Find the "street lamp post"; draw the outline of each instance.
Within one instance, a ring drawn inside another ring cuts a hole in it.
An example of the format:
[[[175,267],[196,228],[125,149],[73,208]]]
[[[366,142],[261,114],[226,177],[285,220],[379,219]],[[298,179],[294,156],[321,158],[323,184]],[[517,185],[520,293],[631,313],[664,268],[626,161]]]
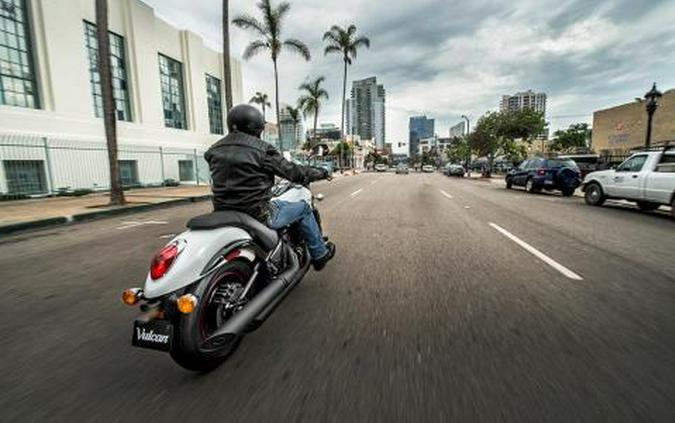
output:
[[[467,147],[469,146],[468,137],[470,133],[470,122],[469,118],[465,115],[462,115],[462,118],[466,120],[467,124],[466,134],[467,140],[466,138],[467,143]],[[469,148],[467,153],[466,162],[465,164],[467,173],[470,177],[469,163],[471,154],[470,148]]]
[[[653,116],[658,106],[658,101],[661,96],[662,98],[662,93],[658,91],[656,87],[656,83],[654,83],[652,89],[646,93],[644,97],[646,101],[646,108],[648,116],[646,142],[645,144],[648,149],[651,145],[652,129],[652,124]]]

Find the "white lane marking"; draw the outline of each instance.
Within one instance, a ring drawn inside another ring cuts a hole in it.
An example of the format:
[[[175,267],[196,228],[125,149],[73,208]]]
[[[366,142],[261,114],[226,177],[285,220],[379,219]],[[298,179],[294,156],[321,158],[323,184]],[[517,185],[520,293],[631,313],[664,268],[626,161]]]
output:
[[[450,194],[442,190],[439,191],[446,197],[450,199],[453,199],[453,196]]]
[[[168,234],[162,235],[158,238],[163,239],[171,239],[175,237],[177,235],[175,234],[172,233]]]
[[[353,196],[351,197],[358,195],[361,191],[362,193],[363,189],[358,189],[358,190],[350,194],[350,196]]]
[[[467,209],[470,209],[470,206],[466,206],[463,208]]]
[[[489,225],[520,246],[524,249],[532,254],[570,279],[582,281],[583,278],[536,249],[524,241],[494,223],[489,223]]]
[[[145,225],[164,225],[169,223],[165,221],[147,221],[141,222],[133,221],[131,222],[123,222],[121,223],[123,224],[115,229],[121,230],[133,228]]]

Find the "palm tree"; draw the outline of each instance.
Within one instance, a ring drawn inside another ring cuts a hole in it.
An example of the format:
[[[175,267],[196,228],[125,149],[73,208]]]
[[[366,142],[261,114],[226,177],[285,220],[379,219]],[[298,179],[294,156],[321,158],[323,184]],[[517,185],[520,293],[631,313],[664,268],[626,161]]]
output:
[[[357,27],[353,24],[345,29],[336,25],[332,26],[331,29],[324,34],[323,40],[328,42],[323,54],[327,55],[333,53],[341,54],[344,62],[343,90],[342,103],[342,113],[341,130],[342,138],[344,138],[346,90],[348,66],[352,64],[357,55],[357,50],[363,46],[370,48],[370,39],[364,36],[356,36]]]
[[[257,104],[261,106],[264,119],[266,122],[266,107],[271,107],[271,104],[270,104],[268,95],[266,93],[256,92],[256,93],[249,101],[249,103],[252,103]]]
[[[304,91],[304,94],[298,99],[298,107],[302,110],[304,117],[314,114],[313,127],[313,137],[315,142],[316,140],[318,118],[322,105],[322,100],[329,100],[328,92],[320,85],[325,81],[325,77],[321,76],[313,80],[309,80],[300,85],[299,90]]]
[[[223,53],[224,75],[223,73],[225,90],[226,113],[231,109],[233,105],[231,72],[230,49],[229,24],[229,0],[223,0],[222,6],[223,10],[222,17],[223,41]]]
[[[288,115],[288,118],[286,122],[290,123],[292,125],[294,137],[297,135],[297,125],[302,121],[301,112],[300,106],[295,108],[291,106],[287,106],[286,111]]]
[[[284,49],[300,54],[307,62],[312,58],[309,49],[302,41],[295,39],[287,39],[282,41],[281,36],[282,21],[291,8],[289,2],[281,2],[275,7],[271,5],[271,0],[260,0],[257,6],[262,13],[262,21],[252,16],[244,14],[234,18],[232,22],[237,27],[250,30],[258,35],[260,38],[250,43],[243,52],[243,59],[248,60],[257,54],[263,51],[269,51],[274,66],[275,86],[275,101],[277,120],[278,124],[280,119],[279,94],[278,58],[283,48]]]
[[[107,0],[96,0],[95,6],[96,12],[97,29],[98,61],[97,65],[99,73],[103,107],[103,117],[108,153],[110,176],[110,205],[120,206],[126,203],[122,188],[118,160],[116,122],[116,106],[113,94],[113,87],[111,70],[110,49],[110,44],[108,28],[108,9]]]

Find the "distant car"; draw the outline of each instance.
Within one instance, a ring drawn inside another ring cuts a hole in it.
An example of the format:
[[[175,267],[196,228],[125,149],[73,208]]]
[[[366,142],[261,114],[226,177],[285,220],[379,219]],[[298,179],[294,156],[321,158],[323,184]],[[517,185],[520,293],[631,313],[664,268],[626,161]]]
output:
[[[375,166],[375,170],[378,172],[386,172],[387,170],[387,166],[384,164],[376,164]]]
[[[505,179],[507,189],[511,189],[514,186],[524,186],[528,192],[533,193],[539,192],[543,189],[549,191],[557,190],[562,192],[562,196],[572,196],[574,192],[581,184],[581,174],[577,166],[574,161],[570,159],[552,158],[535,158],[523,161],[517,168],[513,169],[507,174]]]
[[[444,173],[447,176],[453,176],[464,177],[465,173],[465,171],[464,167],[460,165],[452,164],[453,165],[449,165],[445,168]]]
[[[431,165],[424,165],[422,168],[422,172],[427,173],[433,173],[434,171],[434,167]]]
[[[398,165],[396,168],[396,174],[407,174],[409,173],[409,169],[408,166],[404,165]]]

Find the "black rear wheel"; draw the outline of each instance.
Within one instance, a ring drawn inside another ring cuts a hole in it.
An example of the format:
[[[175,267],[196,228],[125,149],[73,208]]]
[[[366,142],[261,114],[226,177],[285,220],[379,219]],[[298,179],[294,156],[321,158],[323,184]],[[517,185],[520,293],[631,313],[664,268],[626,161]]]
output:
[[[204,341],[218,328],[222,326],[232,315],[236,311],[229,306],[233,300],[239,296],[253,272],[253,264],[243,261],[234,261],[224,266],[212,276],[188,288],[187,292],[196,296],[200,302],[196,310],[189,314],[180,314],[175,323],[174,343],[171,352],[171,356],[177,364],[189,370],[203,372],[212,370],[224,362],[237,348],[242,338],[241,336],[231,336],[205,346]]]
[[[562,195],[566,197],[569,197],[573,195],[575,191],[575,189],[574,189],[568,188],[570,189],[563,189],[562,191]]]

